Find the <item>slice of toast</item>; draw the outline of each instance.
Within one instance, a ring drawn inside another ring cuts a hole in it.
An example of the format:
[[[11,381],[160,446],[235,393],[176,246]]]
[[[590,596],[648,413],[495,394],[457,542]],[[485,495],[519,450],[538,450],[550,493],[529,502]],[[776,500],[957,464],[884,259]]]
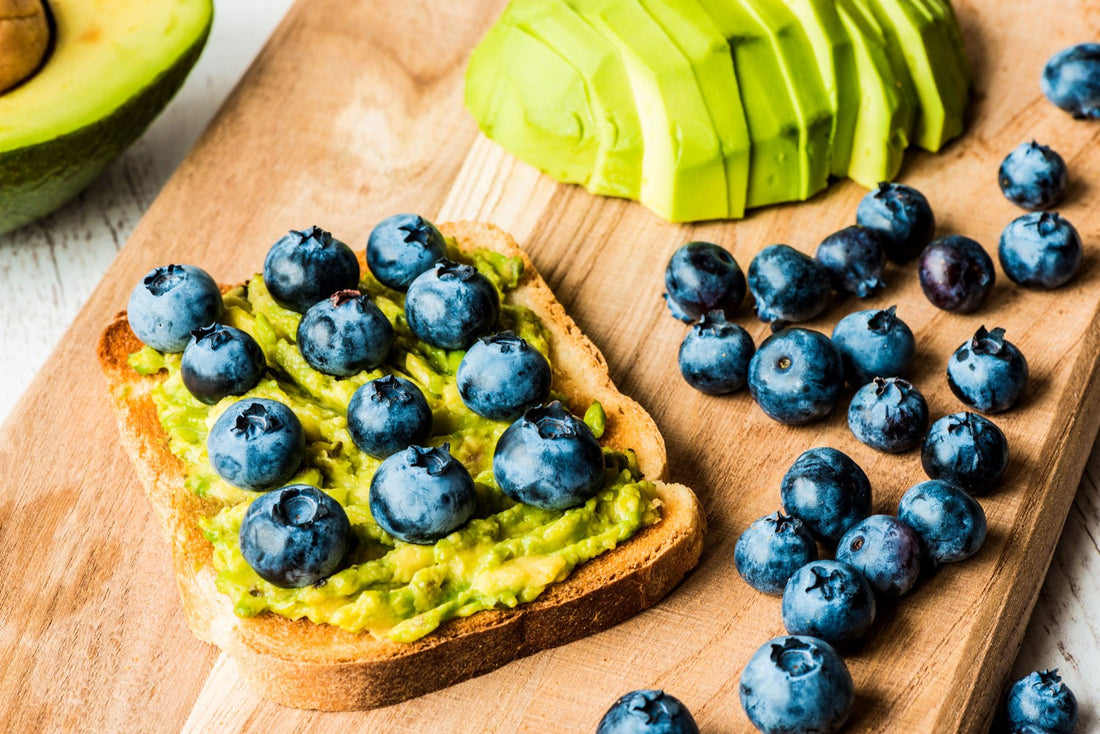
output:
[[[644,477],[657,483],[661,518],[623,544],[577,567],[565,580],[551,585],[534,601],[509,609],[483,611],[447,622],[421,639],[403,644],[304,620],[292,620],[267,612],[248,619],[235,616],[229,597],[216,590],[211,545],[197,526],[197,519],[221,509],[217,502],[200,498],[184,488],[184,466],[170,450],[149,391],[164,375],[141,376],[128,365],[127,356],[141,347],[121,312],[101,335],[97,355],[108,380],[122,438],[170,543],[184,608],[193,634],[230,652],[244,678],[259,695],[288,706],[333,710],[366,709],[396,703],[495,669],[514,659],[603,630],[656,603],[698,562],[706,522],[693,491],[681,485],[664,483],[667,467],[664,441],[652,419],[637,403],[619,393],[610,380],[605,359],[561,307],[526,255],[506,233],[489,224],[462,222],[439,228],[463,250],[486,248],[523,259],[526,270],[517,288],[506,293],[506,302],[524,305],[537,313],[549,335],[554,389],[579,406],[598,399],[608,416],[601,445],[634,450]]]

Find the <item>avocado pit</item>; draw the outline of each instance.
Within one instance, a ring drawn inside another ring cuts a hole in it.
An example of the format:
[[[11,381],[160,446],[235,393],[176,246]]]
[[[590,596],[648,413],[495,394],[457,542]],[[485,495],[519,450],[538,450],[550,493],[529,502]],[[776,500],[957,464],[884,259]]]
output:
[[[28,79],[38,70],[46,56],[51,41],[51,29],[44,3],[40,0],[0,0],[0,94]]]

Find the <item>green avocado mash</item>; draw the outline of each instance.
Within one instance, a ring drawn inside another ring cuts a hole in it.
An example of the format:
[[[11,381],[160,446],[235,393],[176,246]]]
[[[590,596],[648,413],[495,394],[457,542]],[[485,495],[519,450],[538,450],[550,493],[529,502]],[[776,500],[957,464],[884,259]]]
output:
[[[172,451],[186,465],[186,486],[196,494],[222,502],[221,511],[198,522],[212,544],[218,589],[232,598],[237,615],[248,617],[268,610],[292,619],[304,618],[399,641],[417,640],[449,619],[533,600],[551,583],[564,579],[576,565],[609,550],[658,518],[655,486],[642,479],[633,455],[605,450],[607,480],[603,489],[585,504],[565,511],[548,511],[510,501],[495,484],[491,469],[494,446],[509,423],[479,417],[463,405],[453,377],[464,352],[437,349],[420,342],[410,333],[403,315],[402,294],[384,287],[366,272],[360,284],[395,326],[395,342],[385,366],[341,380],[314,371],[302,358],[293,340],[300,315],[276,305],[260,276],[226,294],[224,322],[248,332],[262,345],[269,365],[263,380],[247,395],[278,400],[295,409],[307,436],[307,460],[292,481],[318,486],[344,506],[356,536],[346,567],[319,583],[299,589],[280,589],[261,579],[242,558],[238,537],[241,520],[255,494],[229,485],[210,466],[206,449],[206,433],[223,410],[240,398],[230,397],[210,407],[191,397],[179,374],[179,355],[162,354],[146,346],[131,356],[130,364],[143,375],[167,369],[167,377],[152,393]],[[449,443],[452,454],[470,470],[479,496],[473,520],[433,545],[417,545],[395,540],[372,521],[368,503],[370,480],[380,461],[357,450],[346,428],[346,406],[358,386],[385,374],[397,374],[414,382],[424,393],[433,411],[432,446]],[[515,287],[522,273],[522,261],[487,251],[461,253],[448,241],[449,257],[474,265],[503,292]],[[530,309],[505,304],[499,326],[517,332],[544,355],[550,351],[542,324]],[[603,432],[605,415],[597,402],[577,407],[598,436]]]

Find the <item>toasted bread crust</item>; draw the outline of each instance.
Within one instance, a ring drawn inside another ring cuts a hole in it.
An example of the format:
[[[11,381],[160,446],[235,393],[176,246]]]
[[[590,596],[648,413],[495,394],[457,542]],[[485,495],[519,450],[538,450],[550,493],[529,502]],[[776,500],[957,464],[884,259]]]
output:
[[[535,310],[549,332],[555,389],[580,405],[599,399],[607,415],[607,430],[601,443],[620,449],[634,448],[643,474],[657,482],[663,517],[621,546],[578,567],[565,581],[552,585],[538,599],[513,609],[484,611],[448,622],[415,643],[398,643],[303,620],[293,621],[268,612],[245,620],[234,615],[229,598],[215,589],[211,546],[196,525],[196,518],[219,509],[185,489],[182,463],[170,452],[149,391],[163,376],[142,377],[129,366],[127,356],[141,346],[121,312],[105,330],[98,344],[98,357],[109,384],[122,438],[172,548],[175,571],[189,625],[198,637],[229,651],[246,681],[261,696],[288,706],[333,710],[366,709],[395,703],[485,673],[520,657],[603,630],[656,603],[698,562],[706,522],[693,492],[682,485],[665,484],[667,464],[664,442],[651,418],[637,403],[619,393],[611,382],[604,357],[580,331],[512,238],[491,224],[460,222],[439,228],[463,249],[486,248],[523,258],[526,271],[518,287],[507,294],[507,301]]]

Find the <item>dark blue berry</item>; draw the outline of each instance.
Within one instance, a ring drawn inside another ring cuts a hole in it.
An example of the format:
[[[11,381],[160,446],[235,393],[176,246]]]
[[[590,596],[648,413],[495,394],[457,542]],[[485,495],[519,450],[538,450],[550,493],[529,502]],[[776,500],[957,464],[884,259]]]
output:
[[[801,521],[816,539],[836,542],[849,529],[870,514],[871,502],[871,486],[866,474],[849,456],[833,448],[821,447],[808,450],[798,457],[785,474],[781,483],[781,501],[786,512]]]
[[[724,394],[740,389],[747,381],[750,360],[755,350],[753,340],[746,330],[734,323],[728,321],[722,311],[713,311],[703,315],[699,322],[692,326],[682,342],[678,356],[678,363],[682,375],[689,385],[707,394]]]
[[[865,384],[875,377],[904,376],[915,354],[916,346],[914,335],[906,323],[896,316],[896,305],[883,310],[865,310],[852,313],[842,318],[833,329],[832,340],[843,360],[845,375],[848,381],[857,386]]]
[[[819,332],[800,328],[788,328],[774,334],[764,341],[750,361],[748,385],[755,401],[768,416],[782,423],[796,425],[808,423],[823,417],[830,412],[837,402],[844,382],[842,361],[839,354],[829,338]]]
[[[754,521],[740,536],[735,547],[735,565],[742,578],[753,588],[764,593],[777,596],[782,594],[788,579],[802,566],[818,557],[817,546],[812,536],[799,520],[776,512]]]
[[[998,249],[999,261],[1008,278],[1021,286],[1040,289],[1055,289],[1069,282],[1079,270],[1084,255],[1080,237],[1073,225],[1057,213],[1041,212],[1031,212],[1016,219],[1007,226],[1001,236]]]
[[[222,316],[223,304],[220,289],[215,281],[204,271],[194,266],[172,264],[151,270],[133,290],[129,298],[127,316],[132,330],[143,343],[159,351],[175,353],[182,352],[190,341],[192,331],[214,322]]]
[[[202,402],[211,405],[230,395],[242,395],[256,385],[261,378],[266,363],[262,347],[247,333],[235,328],[215,323],[193,331],[191,340],[181,358],[180,369],[182,380],[192,395]]]
[[[935,564],[960,561],[970,557],[979,550],[985,539],[987,531],[986,517],[979,503],[962,489],[941,480],[929,480],[911,487],[903,496],[899,504],[898,519],[911,527],[921,539],[922,548],[926,556]]]
[[[920,538],[912,528],[895,517],[886,515],[871,515],[854,526],[842,537],[837,546],[836,560],[846,564],[861,572],[875,590],[888,596],[899,596],[909,591],[917,580],[921,567],[921,551]]]
[[[263,270],[264,283],[276,302],[286,308],[303,313],[316,303],[338,291],[357,288],[360,272],[358,260],[350,247],[316,225],[307,230],[299,231],[292,230],[271,247],[265,259]]]
[[[789,634],[816,637],[838,648],[843,648],[863,637],[869,630],[875,618],[876,607],[873,589],[861,573],[843,563],[827,560],[809,562],[797,571],[786,584],[781,605],[783,623]]]
[[[1078,713],[1077,701],[1073,692],[1062,680],[1056,669],[1033,672],[1014,683],[1008,694],[1006,702],[1006,717],[1010,725],[1017,727],[1031,726],[1040,728],[1049,734],[1070,734],[1075,729]]]
[[[1043,94],[1054,104],[1079,119],[1100,119],[1100,43],[1084,43],[1061,50],[1049,59],[1042,73],[1040,84]]]
[[[1021,207],[1034,210],[1048,208],[1061,200],[1068,182],[1068,174],[1065,162],[1060,155],[1051,149],[1032,140],[1021,144],[1006,156],[999,169],[998,180],[1002,191],[1008,200]]]
[[[771,324],[775,331],[788,323],[806,321],[820,314],[826,307],[830,292],[829,274],[816,260],[786,245],[780,244],[766,247],[755,256],[749,266],[747,282],[755,300],[756,313],[760,319]]]
[[[918,255],[931,240],[935,230],[935,220],[929,201],[917,190],[904,184],[880,182],[876,188],[864,196],[857,208],[857,225],[878,231],[883,235],[883,245],[887,258],[896,262],[904,262]]]
[[[465,354],[456,372],[457,389],[464,404],[477,414],[490,419],[513,421],[527,409],[543,403],[549,395],[551,382],[551,368],[546,358],[523,339],[510,331],[504,331],[477,340]]]
[[[995,273],[992,259],[980,244],[969,238],[957,235],[949,235],[935,240],[925,248],[920,257],[918,272],[920,283],[925,296],[932,304],[943,310],[961,313],[973,312],[984,303],[995,283]]]
[[[243,517],[239,535],[241,551],[246,561],[264,580],[283,588],[298,588],[317,583],[340,569],[352,539],[351,527],[344,509],[333,498],[314,487],[296,483],[261,495],[250,504]]]
[[[305,438],[302,426],[292,409],[280,402],[262,398],[245,398],[232,404],[217,418],[207,438],[208,455],[214,470],[227,482],[243,489],[254,491],[265,491],[286,483],[299,469],[305,456]]]
[[[886,261],[886,257],[882,242],[883,237],[877,230],[855,226],[850,226],[828,236],[819,244],[814,257],[828,272],[832,286],[835,290],[853,294],[860,298],[867,298],[886,286],[881,278]]]
[[[930,478],[943,480],[961,487],[974,494],[986,491],[1000,478],[1008,465],[1009,451],[1005,435],[992,421],[975,413],[963,412],[946,416],[933,423],[923,444],[921,457],[924,470]]]
[[[378,307],[365,295],[356,290],[342,290],[310,307],[299,322],[296,337],[297,344],[303,357],[310,366],[323,373],[339,377],[347,377],[367,369],[374,369],[383,363],[389,351],[394,335],[393,327]]]
[[[630,692],[619,698],[604,715],[597,727],[596,734],[698,734],[699,729],[689,710],[680,700],[660,690],[651,690],[643,689]]]
[[[404,307],[408,325],[416,337],[432,346],[448,349],[467,349],[477,337],[491,332],[500,314],[500,297],[490,281],[471,266],[442,259],[415,279],[409,286]]]
[[[920,444],[928,424],[929,416],[927,404],[923,396],[913,385],[901,378],[875,378],[856,392],[850,403],[848,413],[848,424],[854,436],[863,443],[877,450],[892,453],[904,452]]]
[[[444,237],[431,222],[416,214],[401,213],[393,215],[383,220],[374,227],[369,237],[366,249],[366,259],[369,270],[382,284],[404,292],[416,277],[430,268],[447,253]]]
[[[665,270],[666,302],[673,315],[684,321],[692,321],[713,310],[720,310],[730,317],[739,307],[746,296],[746,279],[731,253],[710,242],[691,242],[682,246],[673,253]]]
[[[382,459],[413,444],[425,444],[431,433],[432,423],[432,412],[423,394],[417,386],[404,378],[388,375],[368,382],[357,389],[350,400],[347,411],[347,427],[355,445],[362,451],[373,457]]]
[[[473,481],[467,469],[449,453],[449,443],[439,448],[412,446],[385,459],[372,477],[369,498],[371,515],[381,528],[394,537],[410,543],[427,544],[446,536],[464,524],[472,515],[476,507],[476,494]]]
[[[947,372],[949,388],[965,404],[981,412],[992,413],[1005,411],[1015,405],[1025,392],[1028,381],[1028,365],[1024,356],[1016,346],[1004,338],[1005,329],[998,327],[989,332],[982,325],[972,338],[959,347],[948,361]]]

